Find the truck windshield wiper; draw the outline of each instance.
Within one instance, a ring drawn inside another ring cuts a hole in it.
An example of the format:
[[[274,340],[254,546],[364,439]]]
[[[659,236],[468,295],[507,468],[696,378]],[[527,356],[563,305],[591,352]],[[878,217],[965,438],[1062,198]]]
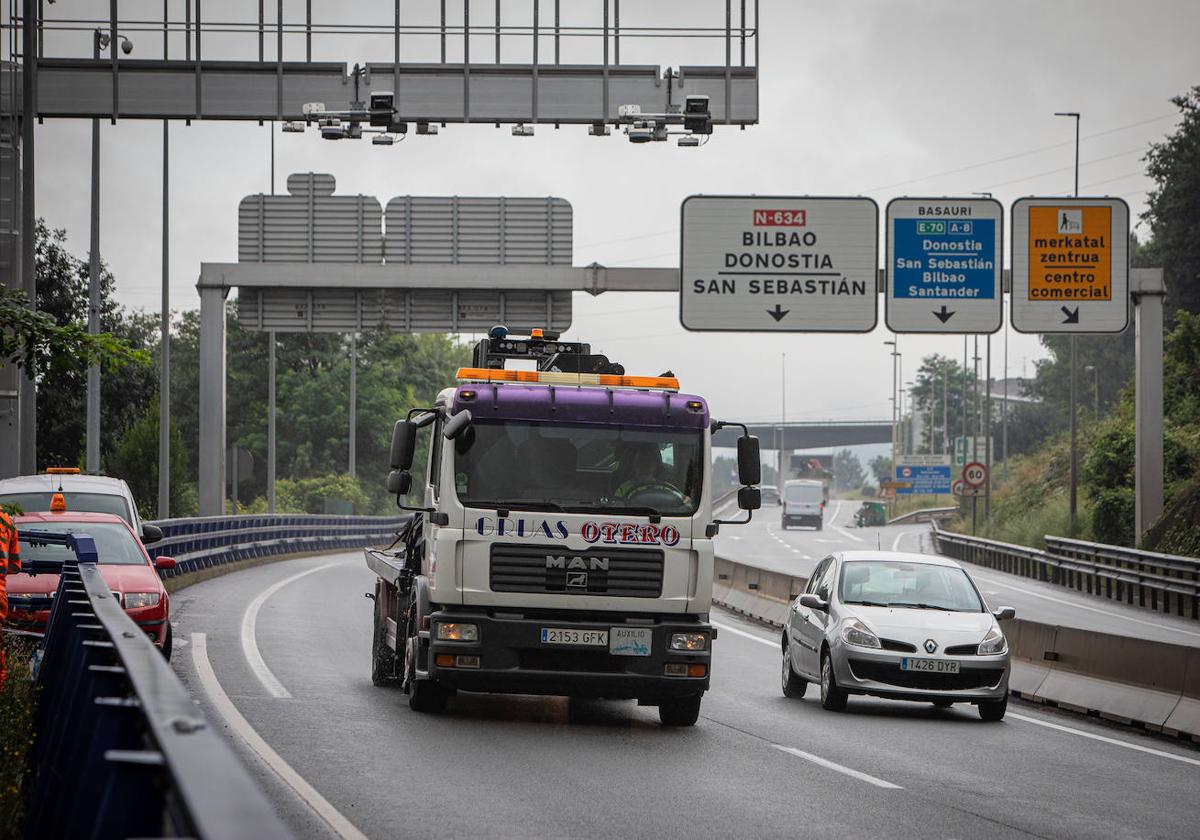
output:
[[[659,511],[652,507],[646,506],[610,506],[605,509],[611,512],[648,515],[654,521],[660,520],[663,516]]]
[[[517,500],[511,500],[499,506],[501,508],[522,510],[548,510],[564,512],[564,508],[560,503],[545,499],[521,499]]]

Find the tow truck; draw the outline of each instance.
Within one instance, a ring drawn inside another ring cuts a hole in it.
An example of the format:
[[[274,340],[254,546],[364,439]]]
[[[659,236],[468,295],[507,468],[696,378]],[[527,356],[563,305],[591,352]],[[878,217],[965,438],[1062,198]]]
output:
[[[412,517],[387,550],[367,549],[366,562],[375,574],[372,679],[376,685],[400,685],[414,711],[441,712],[451,694],[462,691],[625,699],[656,707],[665,726],[693,726],[710,683],[712,643],[717,634],[709,619],[714,569],[713,539],[722,525],[747,523],[761,502],[759,444],[742,423],[713,421],[703,397],[681,393],[674,374],[633,376],[585,343],[561,341],[556,334],[536,329],[519,335],[497,326],[473,348],[472,367],[458,369],[456,384],[441,391],[433,405],[414,409],[394,425],[388,490]],[[716,521],[712,511],[712,434],[725,426],[741,427],[737,450],[742,520]],[[425,466],[414,470],[419,453]]]

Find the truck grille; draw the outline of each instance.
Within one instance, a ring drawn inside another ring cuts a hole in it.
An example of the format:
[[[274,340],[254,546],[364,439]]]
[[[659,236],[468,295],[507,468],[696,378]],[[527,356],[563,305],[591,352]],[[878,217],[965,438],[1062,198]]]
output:
[[[530,546],[492,545],[490,562],[490,585],[491,591],[591,595],[596,594],[625,597],[655,598],[661,595],[664,559],[662,550],[616,548],[575,551],[556,546]]]

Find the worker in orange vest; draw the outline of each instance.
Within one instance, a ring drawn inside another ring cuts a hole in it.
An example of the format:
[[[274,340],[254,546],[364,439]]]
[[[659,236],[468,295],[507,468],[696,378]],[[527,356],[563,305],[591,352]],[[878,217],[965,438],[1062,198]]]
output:
[[[17,573],[21,571],[21,564],[17,529],[9,515],[0,509],[0,626],[6,621],[8,613],[7,582],[6,578],[9,573]],[[3,632],[0,628],[0,692],[5,688],[7,674],[6,665],[6,655]]]

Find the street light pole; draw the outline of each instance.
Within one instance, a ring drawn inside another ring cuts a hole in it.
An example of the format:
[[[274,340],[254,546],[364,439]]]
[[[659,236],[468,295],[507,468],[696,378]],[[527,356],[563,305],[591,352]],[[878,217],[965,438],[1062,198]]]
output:
[[[890,401],[892,405],[892,425],[891,456],[893,475],[896,463],[897,425],[897,417],[898,403],[896,397],[896,392],[898,379],[897,364],[898,359],[897,340],[883,341],[884,346],[891,346],[892,368],[892,381]]]
[[[1070,349],[1069,423],[1070,435],[1069,482],[1069,519],[1071,536],[1075,535],[1077,515],[1077,425],[1076,411],[1077,391],[1076,381],[1077,339],[1073,333],[1069,339]],[[1074,196],[1078,198],[1079,178],[1079,139],[1081,114],[1077,112],[1055,112],[1055,116],[1071,117],[1075,120]]]
[[[89,273],[88,333],[93,336],[99,334],[100,290],[100,266],[99,247],[100,225],[100,158],[99,119],[93,118],[91,122],[91,187]],[[100,470],[100,370],[98,364],[93,363],[87,370],[86,397],[86,472],[97,474]],[[98,62],[103,39],[111,39],[101,30],[96,28],[93,32],[93,59]]]

